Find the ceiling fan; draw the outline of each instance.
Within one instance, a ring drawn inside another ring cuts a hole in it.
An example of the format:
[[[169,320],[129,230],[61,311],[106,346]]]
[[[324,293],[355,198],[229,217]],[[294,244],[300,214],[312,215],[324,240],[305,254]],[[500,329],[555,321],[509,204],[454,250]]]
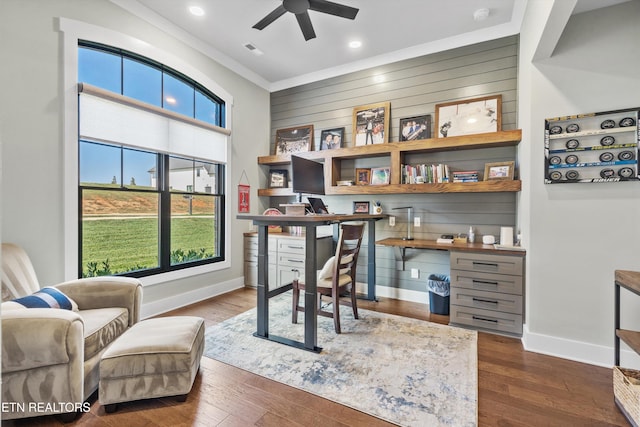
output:
[[[324,0],[283,0],[281,5],[279,6],[252,27],[259,30],[263,29],[285,13],[288,12],[295,14],[299,25],[306,41],[316,37],[308,12],[308,10],[311,10],[354,20],[359,10],[359,9]]]

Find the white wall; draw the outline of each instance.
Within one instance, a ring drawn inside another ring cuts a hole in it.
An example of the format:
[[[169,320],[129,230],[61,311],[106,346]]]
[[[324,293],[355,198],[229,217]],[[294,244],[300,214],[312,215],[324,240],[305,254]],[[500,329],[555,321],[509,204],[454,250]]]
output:
[[[264,180],[256,166],[256,157],[268,151],[270,118],[269,93],[145,22],[131,15],[107,0],[3,0],[0,4],[0,76],[4,101],[0,105],[0,128],[2,132],[2,239],[22,245],[31,256],[41,284],[52,284],[64,279],[63,183],[62,38],[56,27],[56,18],[62,17],[88,23],[126,34],[165,50],[196,68],[231,94],[234,100],[231,156],[227,204],[230,211],[230,229],[231,253],[226,256],[231,259],[231,268],[182,280],[145,287],[144,303],[149,314],[165,307],[165,302],[174,305],[209,296],[219,283],[228,286],[242,285],[243,265],[242,233],[250,228],[248,222],[235,219],[237,200],[236,187],[244,170],[252,187],[252,214],[262,211],[257,199],[258,179]],[[187,293],[181,300],[173,298],[177,293]],[[25,170],[37,171],[37,174],[24,174]]]
[[[520,123],[524,135],[520,153],[521,171],[525,173],[519,213],[524,232],[524,243],[527,248],[527,284],[525,349],[607,366],[613,364],[613,276],[616,269],[640,270],[640,183],[572,184],[544,185],[544,118],[627,108],[640,107],[640,51],[636,43],[640,36],[640,2],[635,1],[570,17],[567,12],[567,0],[529,0],[521,37],[520,76]],[[640,298],[623,294],[623,326],[640,329]],[[552,54],[547,56],[549,39],[562,30],[564,13],[568,21]],[[537,50],[539,59],[532,60]]]

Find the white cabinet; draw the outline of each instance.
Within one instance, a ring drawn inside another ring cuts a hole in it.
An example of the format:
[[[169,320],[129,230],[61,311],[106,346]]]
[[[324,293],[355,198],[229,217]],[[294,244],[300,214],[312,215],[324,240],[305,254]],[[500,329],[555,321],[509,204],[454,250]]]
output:
[[[305,252],[306,248],[305,237],[286,233],[275,233],[269,235],[269,250],[268,254],[269,270],[269,291],[273,290],[291,283],[294,279],[296,270],[300,273],[298,277],[304,278],[305,270]],[[245,286],[257,287],[258,247],[258,238],[256,233],[246,233],[244,239],[245,254],[244,258]],[[319,270],[327,260],[333,253],[333,243],[332,236],[319,236],[316,242],[317,253],[316,262]]]
[[[524,256],[451,251],[450,259],[451,265],[450,324],[481,329],[518,336],[522,335],[524,282]]]

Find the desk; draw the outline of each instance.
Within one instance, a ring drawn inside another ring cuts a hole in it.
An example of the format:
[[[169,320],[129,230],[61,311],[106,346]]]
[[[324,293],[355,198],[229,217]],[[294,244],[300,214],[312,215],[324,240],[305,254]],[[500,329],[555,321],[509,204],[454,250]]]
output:
[[[317,344],[317,323],[316,290],[317,281],[316,248],[316,227],[320,225],[327,225],[350,221],[366,221],[368,225],[368,299],[375,299],[375,222],[387,216],[383,214],[377,215],[364,214],[342,215],[325,214],[327,215],[306,215],[302,216],[285,215],[279,216],[257,215],[237,215],[238,219],[251,220],[258,228],[258,273],[257,296],[257,330],[255,336],[311,351],[319,353],[322,349]],[[278,336],[269,333],[268,322],[269,315],[268,304],[268,299],[291,288],[291,285],[268,292],[268,229],[269,225],[290,226],[305,226],[305,259],[305,307],[310,309],[305,309],[304,318],[305,329],[304,336],[304,343]]]
[[[434,240],[417,239],[411,240],[405,240],[401,238],[388,238],[376,242],[376,244],[384,246],[390,246],[403,248],[428,249],[452,251],[484,252],[489,253],[511,255],[523,255],[525,250],[517,249],[496,249],[493,244],[471,243],[438,243]]]
[[[377,245],[395,247],[397,251],[396,255],[400,258],[401,264],[398,269],[404,271],[404,266],[406,258],[406,249],[426,249],[448,251],[461,251],[491,253],[505,255],[513,255],[524,256],[525,251],[521,249],[496,249],[493,244],[471,243],[438,243],[434,240],[419,239],[407,240],[400,238],[387,238],[376,242]]]

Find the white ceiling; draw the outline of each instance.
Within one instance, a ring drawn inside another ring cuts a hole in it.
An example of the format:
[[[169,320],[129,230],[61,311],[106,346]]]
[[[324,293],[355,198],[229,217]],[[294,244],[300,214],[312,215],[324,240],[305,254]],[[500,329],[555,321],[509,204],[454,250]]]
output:
[[[110,0],[119,6],[157,26],[267,90],[274,91],[374,66],[519,33],[527,0],[332,0],[361,10],[354,21],[313,11],[309,12],[317,37],[308,41],[304,40],[294,15],[288,12],[261,31],[251,27],[280,4],[282,0]],[[622,2],[628,0],[578,0],[574,13],[586,11]],[[478,22],[473,19],[474,11],[481,8],[489,9],[490,13],[487,19]],[[187,9],[193,5],[200,6],[206,13],[201,17],[193,16]],[[244,47],[248,42],[256,47],[264,54],[258,57]],[[347,42],[356,39],[362,41],[362,48],[350,49]]]

